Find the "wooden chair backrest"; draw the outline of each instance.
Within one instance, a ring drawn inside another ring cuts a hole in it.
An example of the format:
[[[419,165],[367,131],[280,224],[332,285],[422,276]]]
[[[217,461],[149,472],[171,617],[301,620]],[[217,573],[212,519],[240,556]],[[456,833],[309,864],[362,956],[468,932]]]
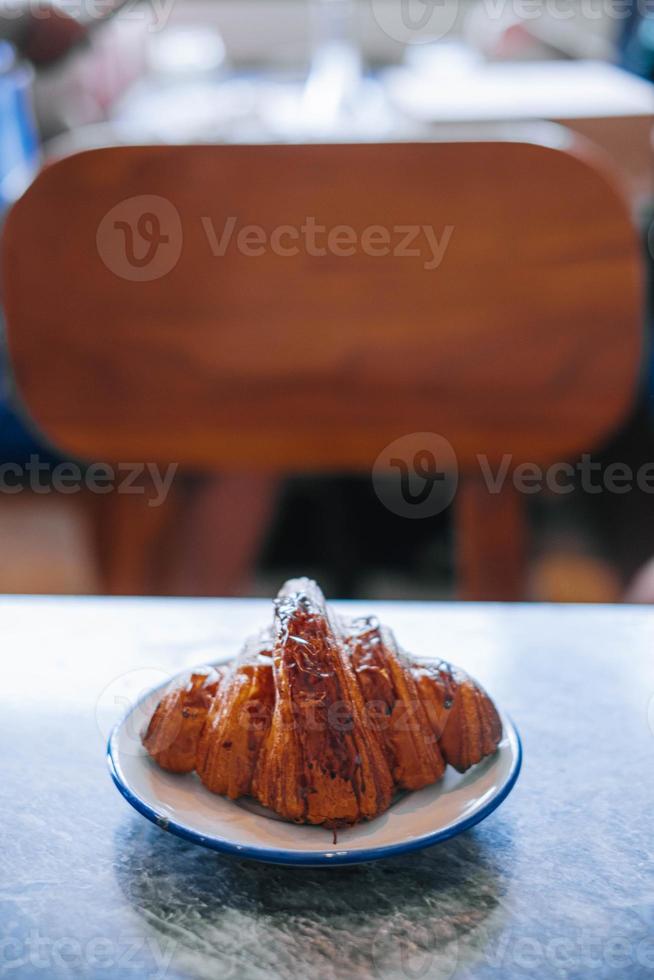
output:
[[[623,201],[609,179],[580,154],[524,142],[454,142],[409,144],[122,147],[85,152],[49,165],[12,210],[6,223],[3,253],[4,298],[11,355],[20,394],[37,423],[56,446],[84,458],[173,460],[197,468],[368,469],[384,445],[406,433],[434,430],[451,440],[463,468],[474,466],[476,453],[542,462],[592,447],[620,420],[631,400],[641,348],[638,242]]]

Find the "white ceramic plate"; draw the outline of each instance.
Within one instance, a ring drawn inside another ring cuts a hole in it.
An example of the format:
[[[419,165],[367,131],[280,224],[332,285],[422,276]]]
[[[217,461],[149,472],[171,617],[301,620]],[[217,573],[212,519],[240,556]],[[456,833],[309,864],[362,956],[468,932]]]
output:
[[[496,754],[461,775],[448,766],[444,779],[431,787],[401,796],[381,817],[338,832],[335,844],[332,832],[324,828],[287,823],[250,800],[231,801],[206,791],[195,774],[179,775],[164,772],[151,760],[141,745],[140,734],[170,681],[147,694],[114,729],[108,743],[108,761],[111,775],[120,792],[134,808],[164,830],[215,850],[272,863],[309,866],[351,864],[379,859],[422,848],[454,836],[486,818],[507,797],[519,774],[522,753],[519,735],[512,722],[502,713],[503,737]]]

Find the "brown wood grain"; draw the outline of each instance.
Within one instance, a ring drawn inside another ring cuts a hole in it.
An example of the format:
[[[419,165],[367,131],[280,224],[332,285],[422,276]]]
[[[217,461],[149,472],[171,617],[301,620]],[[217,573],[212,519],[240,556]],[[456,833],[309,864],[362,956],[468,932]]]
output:
[[[640,289],[636,239],[622,200],[605,177],[571,154],[536,145],[509,143],[312,146],[204,146],[120,148],[86,152],[49,166],[9,215],[4,240],[3,276],[10,349],[20,391],[34,418],[53,442],[71,452],[95,458],[156,458],[205,467],[367,468],[387,442],[408,431],[433,430],[448,436],[464,465],[478,452],[541,460],[591,447],[614,426],[630,402],[640,351]],[[370,225],[455,227],[441,267],[426,271],[422,258],[364,255],[243,256],[233,245],[222,258],[212,255],[201,218],[211,219],[218,233],[229,216],[271,230],[280,225],[301,226],[308,215],[327,226],[348,225],[359,234]],[[171,273],[151,282],[129,282],[109,270],[99,255],[95,237],[103,216],[121,200],[146,193],[170,199],[181,218],[184,247]]]
[[[386,444],[406,433],[434,431],[451,440],[463,471],[477,472],[476,454],[542,463],[590,450],[618,424],[632,401],[641,348],[641,285],[637,235],[612,177],[596,166],[589,148],[566,152],[529,142],[465,142],[373,145],[124,147],[82,153],[47,167],[9,215],[3,240],[3,289],[11,356],[20,394],[47,438],[68,452],[93,459],[175,461],[186,467],[226,471],[368,470]],[[344,224],[359,237],[373,225],[388,229],[395,244],[398,226],[431,226],[439,240],[446,225],[454,229],[440,266],[428,270],[424,237],[420,256],[355,254],[282,255],[267,246],[259,257],[244,255],[232,241],[223,256],[213,255],[206,231],[210,222],[219,237],[227,220],[260,226],[269,234],[281,225],[300,228],[309,216],[328,228]],[[140,194],[163,196],[178,212],[182,236],[180,259],[167,275],[137,283],[115,273],[101,258],[97,234],[108,211]],[[493,549],[522,524],[508,498],[483,506],[477,489],[462,505],[460,527],[471,535],[461,561],[464,595],[493,595]],[[521,570],[522,544],[508,548],[502,596],[516,593]],[[498,522],[493,534],[483,533],[484,519]]]

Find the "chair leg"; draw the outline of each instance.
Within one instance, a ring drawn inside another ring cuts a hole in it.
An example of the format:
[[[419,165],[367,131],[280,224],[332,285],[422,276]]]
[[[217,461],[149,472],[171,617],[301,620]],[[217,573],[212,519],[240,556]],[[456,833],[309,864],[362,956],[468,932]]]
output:
[[[229,473],[207,476],[196,482],[188,497],[177,530],[177,552],[166,591],[183,595],[244,595],[251,591],[255,565],[271,521],[281,481],[275,474]]]
[[[149,487],[145,485],[143,494],[127,494],[113,493],[107,496],[98,496],[88,501],[91,520],[92,535],[100,574],[102,591],[112,595],[137,595],[158,594],[161,590],[161,571],[171,559],[166,547],[181,507],[181,493],[173,483],[164,502],[154,506],[148,506]]]
[[[526,596],[526,523],[523,498],[509,483],[498,493],[491,493],[479,478],[463,477],[455,502],[455,539],[458,593],[460,598],[470,600],[520,600]]]
[[[249,592],[255,563],[271,518],[280,481],[275,475],[223,474],[174,483],[164,503],[156,507],[147,507],[147,495],[113,495],[94,498],[90,503],[93,531],[103,590],[111,594],[240,595]]]

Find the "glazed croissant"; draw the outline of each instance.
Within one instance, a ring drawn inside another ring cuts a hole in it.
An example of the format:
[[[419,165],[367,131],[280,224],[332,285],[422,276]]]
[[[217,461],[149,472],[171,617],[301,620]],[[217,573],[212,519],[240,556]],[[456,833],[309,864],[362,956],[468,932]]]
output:
[[[387,810],[397,790],[416,790],[440,780],[448,763],[461,772],[495,751],[503,733],[500,718],[490,698],[470,677],[443,661],[412,663],[398,648],[391,631],[372,618],[342,620],[332,615],[318,586],[309,579],[286,582],[276,599],[273,626],[247,642],[242,653],[229,668],[203,668],[163,695],[142,738],[146,750],[162,768],[175,772],[196,772],[207,789],[234,799],[248,794],[286,819],[301,823],[341,826],[372,818]]]

